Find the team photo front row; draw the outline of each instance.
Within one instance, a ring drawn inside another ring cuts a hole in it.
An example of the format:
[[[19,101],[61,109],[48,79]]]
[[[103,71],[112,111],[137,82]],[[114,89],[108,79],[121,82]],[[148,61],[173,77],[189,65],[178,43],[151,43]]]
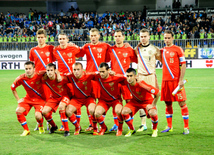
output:
[[[70,135],[68,120],[75,126],[74,136],[80,134],[81,128],[80,124],[81,108],[84,104],[86,106],[89,116],[92,120],[93,135],[103,135],[108,130],[104,120],[105,120],[105,115],[111,106],[113,110],[117,115],[118,125],[116,136],[121,136],[123,129],[123,122],[125,121],[129,128],[128,133],[124,136],[128,137],[135,133],[136,131],[133,125],[133,117],[140,109],[144,109],[148,119],[151,118],[152,124],[152,137],[158,137],[158,132],[157,128],[158,122],[158,118],[156,104],[161,94],[159,89],[153,86],[148,84],[144,80],[139,81],[135,69],[129,68],[126,70],[125,75],[121,74],[117,74],[113,71],[111,71],[108,64],[104,62],[99,65],[98,72],[88,72],[84,71],[83,65],[78,62],[74,63],[72,67],[73,71],[65,74],[61,73],[56,69],[56,65],[52,63],[49,63],[44,71],[35,72],[35,64],[31,61],[27,61],[24,65],[25,69],[25,73],[16,78],[11,87],[13,94],[18,102],[18,106],[16,110],[17,118],[24,130],[21,136],[25,136],[30,134],[26,119],[26,117],[32,107],[35,107],[35,117],[38,123],[39,133],[41,134],[46,132],[43,126],[43,116],[51,127],[49,131],[50,134],[54,133],[58,128],[52,117],[52,113],[57,111],[58,107],[59,109],[60,118],[64,129],[64,135],[65,137]],[[16,90],[16,88],[21,85],[23,86],[27,93],[25,97],[20,99]],[[187,119],[184,118],[185,125],[188,125]],[[167,128],[161,132],[169,132]],[[123,106],[123,102],[126,102],[125,106]],[[100,126],[100,130],[97,125],[98,123]]]

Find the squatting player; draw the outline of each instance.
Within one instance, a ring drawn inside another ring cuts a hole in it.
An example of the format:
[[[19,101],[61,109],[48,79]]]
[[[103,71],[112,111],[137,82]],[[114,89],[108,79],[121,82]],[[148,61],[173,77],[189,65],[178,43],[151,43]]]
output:
[[[159,87],[157,81],[155,67],[156,69],[156,60],[160,60],[161,62],[161,57],[160,50],[155,46],[149,43],[150,36],[149,34],[149,30],[147,29],[142,29],[140,32],[140,42],[136,49],[135,50],[138,60],[138,66],[137,70],[138,74],[138,81],[144,81],[148,84],[159,89]],[[140,108],[139,112],[141,119],[141,125],[137,131],[137,132],[141,132],[142,131],[147,130],[146,121],[146,115],[144,110]]]
[[[101,127],[101,131],[100,129],[99,135],[103,135],[107,129],[106,124],[105,126],[103,114],[108,112],[107,111],[111,106],[117,115],[119,117],[122,109],[121,96],[119,92],[119,88],[118,84],[126,80],[124,76],[113,76],[109,75],[109,71],[110,69],[107,63],[101,63],[99,67],[99,76],[96,76],[95,80],[98,81],[99,86],[97,87],[98,91],[97,91],[99,95],[97,95],[99,101],[96,107],[95,112],[95,117],[100,125]]]
[[[44,76],[42,79],[42,83],[48,87],[49,90],[50,88],[50,93],[48,93],[46,103],[42,111],[43,116],[44,116],[47,121],[51,126],[50,132],[48,133],[54,133],[58,128],[54,121],[53,120],[52,116],[52,112],[56,112],[56,111],[59,105],[59,112],[61,116],[63,111],[65,112],[65,108],[66,106],[69,102],[70,101],[68,96],[67,93],[67,79],[65,76],[61,76],[58,70],[56,70],[56,65],[52,63],[49,63],[46,68],[46,70],[47,76]]]
[[[131,68],[129,68],[126,72],[127,82],[128,82],[127,86],[132,95],[132,99],[124,106],[121,113],[122,119],[126,122],[130,129],[128,133],[124,136],[128,137],[135,133],[135,130],[133,124],[132,118],[136,113],[139,109],[144,109],[148,118],[151,118],[153,126],[153,130],[152,137],[156,137],[158,136],[157,131],[158,119],[156,107],[156,104],[159,98],[160,94],[160,93],[159,89],[147,84],[146,82],[142,81],[137,82],[136,79],[136,73],[135,69]],[[118,130],[118,135],[122,135],[122,130]],[[154,99],[153,97],[152,95],[154,95]],[[119,123],[121,124],[120,120]]]
[[[66,108],[66,114],[70,121],[76,126],[76,121],[75,122],[76,115],[75,117],[74,112],[80,109],[84,104],[88,110],[90,114],[90,118],[92,118],[93,124],[94,135],[97,135],[98,133],[97,125],[96,121],[94,117],[94,113],[96,104],[95,99],[96,98],[92,97],[92,82],[90,81],[94,80],[95,76],[95,74],[88,74],[85,72],[84,71],[83,66],[81,63],[77,62],[73,65],[73,72],[72,74],[68,74],[67,77],[69,81],[72,85],[73,89],[73,93],[72,98],[69,104]],[[68,124],[67,122],[64,126],[65,128],[65,136],[68,135],[69,135],[69,131]],[[80,131],[80,127],[76,127],[74,135],[78,135]]]
[[[173,45],[173,37],[174,35],[172,31],[168,30],[166,30],[164,34],[164,41],[166,45],[165,47],[161,49],[163,68],[163,72],[161,90],[161,101],[165,101],[166,107],[166,112],[167,125],[166,129],[162,131],[162,133],[167,132],[171,132],[173,131],[172,122],[172,117],[173,113],[172,102],[177,101],[181,109],[181,113],[183,118],[184,124],[184,130],[183,134],[189,134],[189,115],[188,108],[185,101],[187,100],[186,95],[184,87],[183,79],[185,74],[186,67],[186,63],[183,49],[182,48],[175,45]],[[173,90],[178,86],[180,86],[180,88],[184,88],[183,89],[173,96],[172,94]]]
[[[38,123],[39,128],[39,132],[40,134],[45,132],[43,125],[43,123],[42,110],[45,104],[45,99],[44,92],[42,87],[42,83],[41,79],[43,75],[43,73],[35,73],[35,65],[32,61],[28,61],[24,64],[25,70],[25,74],[23,74],[16,78],[11,87],[12,92],[18,103],[18,106],[16,110],[17,119],[21,124],[24,129],[23,134],[22,132],[21,136],[26,136],[30,134],[30,133],[26,120],[25,115],[26,117],[30,110],[33,106],[35,109],[35,117]],[[22,85],[26,91],[27,94],[24,98],[20,99],[16,90],[16,88],[21,85]]]

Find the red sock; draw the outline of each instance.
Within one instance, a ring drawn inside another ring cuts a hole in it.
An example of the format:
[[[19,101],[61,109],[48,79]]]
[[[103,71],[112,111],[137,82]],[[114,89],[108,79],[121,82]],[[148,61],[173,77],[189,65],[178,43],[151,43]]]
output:
[[[59,110],[60,116],[62,123],[63,127],[64,125],[64,130],[67,131],[69,131],[68,120],[66,115],[65,110]]]
[[[98,124],[99,123],[103,130],[104,129],[106,128],[106,126],[104,122],[104,117],[102,115],[98,118],[97,119]]]
[[[38,127],[43,127],[43,117],[39,120],[37,120],[38,124]]]
[[[94,116],[92,115],[90,115],[92,120],[92,126],[94,131],[96,131],[98,129],[97,126],[97,122]]]
[[[158,121],[158,115],[154,115],[156,116],[152,116],[151,118],[153,126],[153,130],[156,130],[157,129]]]
[[[76,117],[78,124],[80,124],[81,116],[81,109],[78,109],[76,112]]]
[[[123,119],[121,114],[119,117],[118,115],[118,130],[122,131],[123,125]]]
[[[25,130],[29,131],[29,130],[26,120],[25,115],[22,113],[15,113],[17,114],[17,118],[18,120],[21,124],[24,129]]]
[[[122,115],[124,120],[125,120],[126,124],[129,126],[130,130],[134,130],[133,121],[131,116],[129,115],[131,114],[125,114],[127,115]]]
[[[92,121],[91,115],[90,114],[87,108],[87,112],[90,125],[92,125],[93,122]]]
[[[180,106],[181,108],[181,113],[183,118],[184,124],[184,128],[188,128],[189,130],[189,113],[187,105],[185,104],[184,106]]]
[[[168,127],[172,128],[172,119],[173,113],[172,102],[167,102],[165,112],[167,121]]]
[[[114,109],[113,108],[113,112],[114,124],[116,124],[118,127],[119,124],[117,115]]]
[[[78,128],[79,127],[79,123],[77,121],[75,114],[73,114],[69,117],[69,121],[76,127],[74,128]]]
[[[45,118],[49,124],[53,127],[57,126],[56,125],[54,121],[53,120],[52,116],[52,112],[47,113],[49,114],[44,115]]]

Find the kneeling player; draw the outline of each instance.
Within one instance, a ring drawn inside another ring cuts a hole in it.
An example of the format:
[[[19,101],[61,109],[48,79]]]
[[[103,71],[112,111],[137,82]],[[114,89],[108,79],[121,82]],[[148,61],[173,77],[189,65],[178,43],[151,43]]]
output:
[[[94,114],[95,108],[96,105],[95,100],[92,96],[92,82],[90,81],[94,80],[95,74],[86,74],[83,69],[83,67],[81,63],[78,62],[73,65],[73,74],[67,75],[68,79],[72,85],[73,89],[73,96],[69,104],[66,109],[66,112],[67,116],[71,122],[75,127],[75,131],[74,135],[78,135],[80,132],[81,128],[79,124],[80,123],[76,121],[76,116],[73,114],[78,110],[80,110],[83,105],[85,105],[90,114],[90,118],[91,117],[93,122],[96,122],[94,118]],[[64,124],[65,132],[65,136],[69,136],[69,132],[68,123],[66,124]],[[97,127],[96,123],[93,123],[93,127],[94,133],[92,134],[98,134]]]
[[[135,69],[131,68],[130,68],[126,71],[127,81],[128,82],[127,86],[133,97],[123,108],[121,114],[122,115],[122,119],[126,122],[130,129],[129,132],[124,136],[128,137],[135,133],[135,129],[133,125],[133,121],[132,118],[136,113],[139,109],[144,109],[146,113],[148,118],[151,118],[153,125],[153,130],[152,137],[157,137],[158,133],[157,135],[158,116],[157,115],[156,104],[160,95],[160,93],[158,89],[152,86],[147,84],[143,81],[141,81],[137,83],[136,78],[136,73]],[[122,135],[122,131],[120,130],[118,130],[118,135]],[[153,99],[152,95],[152,93],[155,97]],[[121,123],[123,122],[118,122]]]
[[[42,82],[50,89],[47,99],[47,101],[42,112],[43,115],[47,121],[51,125],[50,134],[55,132],[58,128],[54,121],[53,120],[52,116],[52,112],[56,112],[56,111],[59,105],[59,111],[62,118],[63,113],[65,116],[65,108],[66,106],[69,102],[70,101],[68,96],[67,93],[66,85],[68,82],[66,77],[65,76],[61,76],[59,72],[56,69],[56,65],[52,63],[50,63],[46,66],[46,70],[47,76],[42,78]]]
[[[20,135],[22,136],[26,136],[30,134],[30,132],[25,117],[33,106],[35,109],[35,117],[38,123],[39,128],[39,132],[40,134],[46,132],[44,131],[43,122],[43,118],[41,112],[45,103],[45,97],[41,95],[45,94],[44,93],[42,86],[41,77],[42,79],[43,74],[41,73],[35,73],[35,65],[32,61],[28,61],[24,64],[25,68],[25,74],[20,75],[13,83],[11,87],[13,94],[18,102],[18,106],[16,110],[17,118],[18,120],[21,124],[24,129],[24,132]],[[16,88],[21,85],[23,86],[27,93],[25,97],[21,99],[19,97],[17,93]]]

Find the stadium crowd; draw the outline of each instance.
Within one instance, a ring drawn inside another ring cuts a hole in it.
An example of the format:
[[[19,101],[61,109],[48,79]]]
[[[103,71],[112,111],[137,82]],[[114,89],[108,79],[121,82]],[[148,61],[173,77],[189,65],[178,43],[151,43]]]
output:
[[[39,12],[35,10],[29,9],[29,15],[21,13],[10,13],[9,11],[5,14],[2,12],[0,16],[0,42],[35,42],[36,38],[35,36],[38,29],[43,28],[47,30],[48,36],[47,41],[54,42],[55,37],[60,30],[68,29],[71,31],[68,31],[70,41],[89,41],[89,30],[94,27],[100,30],[102,41],[112,41],[114,31],[119,28],[125,31],[126,40],[139,40],[139,30],[143,28],[148,28],[151,33],[151,40],[163,40],[163,32],[167,29],[172,30],[175,34],[175,39],[191,39],[198,38],[202,39],[207,38],[213,38],[214,26],[214,15],[208,17],[206,12],[200,13],[187,12],[176,15],[172,13],[171,16],[167,17],[166,16],[154,18],[155,17],[147,17],[145,12],[137,11],[128,12],[130,11],[113,12],[106,12],[102,14],[98,14],[97,12],[86,12],[84,13],[75,11],[64,13],[62,9],[59,14],[50,14]]]

